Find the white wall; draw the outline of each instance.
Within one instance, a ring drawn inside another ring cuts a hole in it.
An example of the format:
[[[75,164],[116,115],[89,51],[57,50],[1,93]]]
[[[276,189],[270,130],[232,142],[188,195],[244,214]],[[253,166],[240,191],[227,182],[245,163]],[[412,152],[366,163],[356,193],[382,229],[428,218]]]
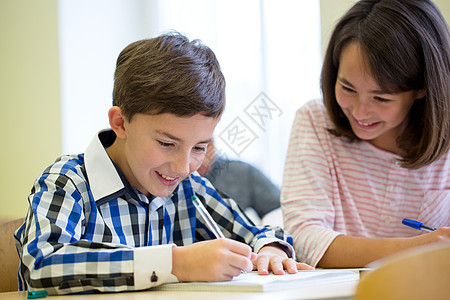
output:
[[[98,129],[108,127],[107,112],[111,105],[115,61],[120,51],[129,43],[139,39],[151,37],[169,30],[177,30],[192,38],[199,38],[216,53],[227,82],[227,108],[216,130],[216,144],[220,152],[231,158],[241,159],[257,166],[277,184],[281,182],[290,129],[296,109],[306,101],[320,96],[319,85],[319,75],[321,62],[319,0],[304,2],[294,0],[272,1],[248,0],[196,0],[132,1],[114,0],[80,1],[60,0],[59,5],[63,136],[63,153],[82,153]],[[235,124],[236,116],[253,134],[252,143],[236,152],[236,145],[225,139],[229,127]],[[265,120],[264,126],[258,126],[248,111],[257,108],[264,114],[271,112],[258,107],[262,92],[272,104],[277,106],[277,112]]]

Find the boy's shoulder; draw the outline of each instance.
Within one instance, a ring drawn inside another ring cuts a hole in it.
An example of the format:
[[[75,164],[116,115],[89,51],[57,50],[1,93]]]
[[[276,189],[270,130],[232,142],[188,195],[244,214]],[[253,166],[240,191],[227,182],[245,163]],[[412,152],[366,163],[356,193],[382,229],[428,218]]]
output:
[[[90,190],[90,189],[85,169],[84,160],[84,154],[79,154],[77,155],[64,155],[56,159],[54,163],[53,163],[44,170],[35,181],[31,192],[32,194],[41,189],[45,189],[47,191],[51,191],[55,192],[54,188],[58,187],[70,192],[71,193],[76,190],[82,194]]]
[[[85,177],[84,154],[74,154],[70,155],[64,155],[57,158],[54,163],[47,167],[43,172],[43,174],[56,174],[65,175],[70,177],[76,175],[80,176]]]

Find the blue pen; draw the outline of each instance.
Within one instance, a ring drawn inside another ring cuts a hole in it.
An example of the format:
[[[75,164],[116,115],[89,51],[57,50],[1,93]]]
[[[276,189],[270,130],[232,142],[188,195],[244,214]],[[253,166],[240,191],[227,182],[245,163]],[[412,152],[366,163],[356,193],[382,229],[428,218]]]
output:
[[[433,231],[437,229],[438,228],[435,228],[425,225],[421,222],[414,220],[404,218],[402,221],[402,224],[406,225],[413,228],[420,230],[425,229],[423,230]]]

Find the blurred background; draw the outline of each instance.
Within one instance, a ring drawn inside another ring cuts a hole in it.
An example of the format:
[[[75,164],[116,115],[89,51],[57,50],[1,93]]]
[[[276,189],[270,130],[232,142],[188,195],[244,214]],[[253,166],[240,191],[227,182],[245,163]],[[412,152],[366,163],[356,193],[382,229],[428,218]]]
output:
[[[320,96],[319,81],[322,58],[331,30],[338,19],[356,0],[246,0],[58,0],[0,0],[0,99],[3,112],[1,119],[1,139],[0,222],[25,216],[28,204],[27,198],[34,181],[42,171],[60,155],[83,152],[97,131],[108,127],[107,112],[112,103],[113,73],[117,56],[126,45],[139,39],[148,38],[173,30],[186,34],[191,39],[199,39],[216,53],[227,82],[227,105],[226,110],[216,130],[216,146],[219,153],[229,158],[243,160],[256,166],[277,185],[281,186],[284,163],[292,122],[296,111],[306,101]],[[450,0],[435,0],[448,22],[450,18]],[[231,132],[244,132],[239,138]]]

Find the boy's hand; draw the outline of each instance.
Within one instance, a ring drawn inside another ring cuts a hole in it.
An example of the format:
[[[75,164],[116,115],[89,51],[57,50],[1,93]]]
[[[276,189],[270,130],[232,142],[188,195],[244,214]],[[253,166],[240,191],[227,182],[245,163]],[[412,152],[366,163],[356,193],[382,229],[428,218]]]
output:
[[[296,262],[293,258],[288,258],[286,253],[278,247],[274,246],[264,246],[258,253],[256,260],[253,262],[254,266],[254,269],[257,269],[260,275],[267,275],[271,271],[277,275],[281,275],[285,274],[284,270],[286,270],[291,274],[295,274],[299,270],[313,270],[314,268],[306,264]]]
[[[252,253],[252,249],[246,244],[229,239],[216,239],[213,240],[198,242],[188,246],[174,247],[172,251],[172,274],[177,276],[178,280],[186,282],[193,281],[205,281],[209,282],[218,281],[225,281],[230,280],[234,277],[239,275],[243,271],[251,271],[253,266],[252,261],[256,258],[256,254]]]

